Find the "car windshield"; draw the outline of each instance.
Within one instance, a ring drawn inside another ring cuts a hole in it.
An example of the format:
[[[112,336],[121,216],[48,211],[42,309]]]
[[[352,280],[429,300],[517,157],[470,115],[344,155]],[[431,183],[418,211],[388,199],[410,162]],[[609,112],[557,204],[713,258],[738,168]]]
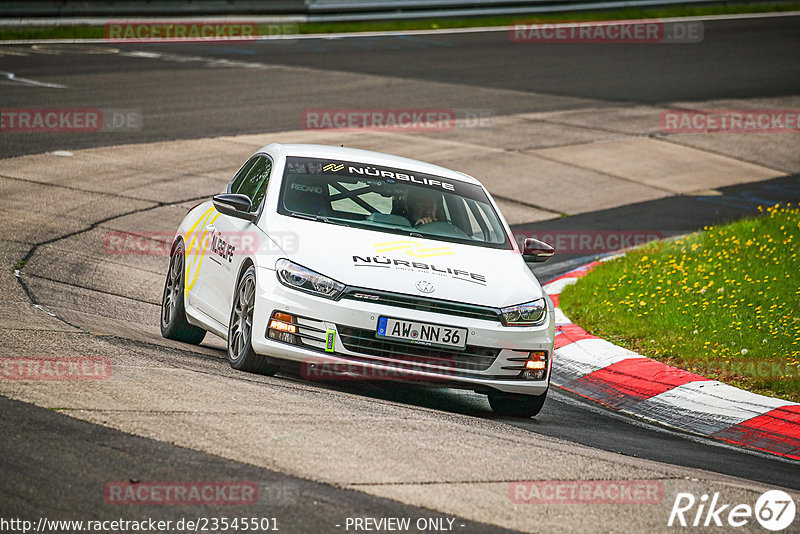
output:
[[[512,248],[505,230],[481,186],[418,172],[351,162],[312,158],[288,157],[286,163],[278,209],[280,214],[384,232],[504,249]]]

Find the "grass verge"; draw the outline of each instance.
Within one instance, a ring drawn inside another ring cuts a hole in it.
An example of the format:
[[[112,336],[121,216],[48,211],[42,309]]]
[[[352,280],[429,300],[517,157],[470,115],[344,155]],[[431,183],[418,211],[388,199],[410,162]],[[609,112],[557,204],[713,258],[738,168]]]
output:
[[[713,227],[684,238],[653,243],[631,251],[624,256],[601,264],[591,273],[565,289],[560,296],[560,305],[570,319],[591,333],[652,358],[753,392],[800,402],[800,210],[800,205],[767,208],[760,217],[741,220],[725,226]]]
[[[292,33],[305,34],[381,31],[396,31],[430,29],[507,26],[520,21],[529,23],[581,22],[594,21],[650,19],[676,17],[795,11],[800,10],[800,2],[779,2],[766,4],[736,4],[712,6],[681,6],[645,9],[633,8],[605,11],[587,11],[507,16],[422,19],[414,19],[391,21],[337,22],[312,22],[300,24],[288,24]],[[73,26],[0,28],[0,40],[65,39],[104,39],[103,26]],[[118,17],[119,20],[139,20],[143,17]],[[194,18],[194,20],[202,20],[202,15]],[[170,17],[160,17],[161,21]],[[265,34],[274,32],[264,30]],[[242,17],[243,22],[248,17]]]

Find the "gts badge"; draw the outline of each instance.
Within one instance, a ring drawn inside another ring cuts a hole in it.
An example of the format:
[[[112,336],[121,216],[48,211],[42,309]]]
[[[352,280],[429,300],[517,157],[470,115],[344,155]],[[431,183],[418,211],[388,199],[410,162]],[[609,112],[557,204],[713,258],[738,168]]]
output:
[[[210,245],[210,251],[231,263],[232,259],[236,247],[225,240],[220,232],[216,232],[212,234]]]

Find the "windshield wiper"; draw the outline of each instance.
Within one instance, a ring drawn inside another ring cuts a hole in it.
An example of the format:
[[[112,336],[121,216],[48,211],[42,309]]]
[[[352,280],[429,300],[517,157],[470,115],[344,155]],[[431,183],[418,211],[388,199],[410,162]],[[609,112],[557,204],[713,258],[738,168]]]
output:
[[[332,219],[324,216],[318,215],[311,215],[292,212],[292,216],[305,219],[314,221],[340,225],[350,227],[350,225],[345,222],[338,219]]]

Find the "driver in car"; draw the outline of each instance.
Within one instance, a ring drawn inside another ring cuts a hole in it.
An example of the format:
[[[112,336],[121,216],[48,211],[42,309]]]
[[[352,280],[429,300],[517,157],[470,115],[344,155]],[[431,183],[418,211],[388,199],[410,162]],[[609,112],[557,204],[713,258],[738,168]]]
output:
[[[435,193],[419,188],[414,188],[408,194],[407,199],[407,203],[410,222],[415,227],[437,221],[436,211],[437,207],[437,199]]]

